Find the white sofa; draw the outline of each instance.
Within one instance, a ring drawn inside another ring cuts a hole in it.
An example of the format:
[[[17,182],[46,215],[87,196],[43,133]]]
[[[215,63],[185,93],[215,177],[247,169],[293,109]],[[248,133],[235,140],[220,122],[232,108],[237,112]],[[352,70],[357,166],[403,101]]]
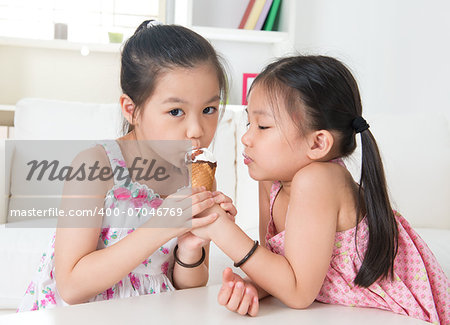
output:
[[[449,277],[450,275],[450,129],[448,112],[428,114],[412,114],[408,116],[384,115],[366,115],[383,155],[393,203],[410,222],[429,245]],[[15,123],[14,138],[20,140],[69,139],[105,139],[119,137],[121,128],[121,117],[118,105],[114,104],[102,105],[34,99],[23,99],[15,106]],[[35,228],[35,221],[32,228],[27,228],[27,222],[7,219],[8,211],[18,194],[12,170],[4,168],[10,164],[0,163],[0,260],[2,264],[0,271],[0,312],[11,312],[15,310],[36,268],[42,253],[54,228]],[[237,223],[251,236],[257,239],[258,218],[257,185],[248,175],[241,154],[243,149],[240,139],[245,129],[246,117],[242,106],[229,105],[219,125],[217,136],[213,146],[218,162],[217,178],[218,188],[233,198],[238,210]],[[231,261],[213,245],[211,251],[211,271],[209,284],[220,283],[223,268],[232,265]],[[358,175],[359,158],[357,152],[346,161],[353,175]],[[5,143],[3,139],[0,143],[0,161],[5,161]],[[21,157],[17,155],[12,158],[11,165]]]

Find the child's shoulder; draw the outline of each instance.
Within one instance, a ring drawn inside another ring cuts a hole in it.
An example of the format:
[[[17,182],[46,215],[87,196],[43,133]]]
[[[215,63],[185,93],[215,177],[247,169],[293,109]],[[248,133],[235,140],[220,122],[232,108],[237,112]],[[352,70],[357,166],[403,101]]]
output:
[[[295,175],[292,181],[292,187],[314,189],[321,191],[328,189],[333,189],[337,186],[344,186],[354,181],[346,168],[336,163],[328,162],[314,162],[299,170]]]
[[[87,169],[88,168],[95,165],[100,167],[105,167],[109,166],[109,159],[103,146],[99,145],[95,145],[78,153],[75,157],[72,162],[72,166],[80,166],[84,163]]]
[[[71,194],[80,194],[80,191],[84,191],[86,195],[92,195],[100,193],[105,193],[107,189],[113,186],[114,183],[109,174],[113,172],[110,167],[109,159],[104,148],[100,145],[96,145],[78,153],[72,161],[71,166],[74,171],[76,171],[77,177],[69,180],[66,180],[65,185],[64,193],[68,195]],[[108,175],[101,170],[105,167],[108,167]],[[102,177],[99,177],[100,173],[102,173]]]

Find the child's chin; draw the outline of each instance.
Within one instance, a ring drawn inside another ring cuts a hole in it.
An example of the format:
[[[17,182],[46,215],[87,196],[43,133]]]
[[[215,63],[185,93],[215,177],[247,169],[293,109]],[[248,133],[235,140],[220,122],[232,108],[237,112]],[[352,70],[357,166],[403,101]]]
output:
[[[253,174],[249,169],[249,174],[250,178],[251,178],[256,181],[261,181],[268,180],[263,177],[261,176],[263,175],[259,175],[253,172]]]

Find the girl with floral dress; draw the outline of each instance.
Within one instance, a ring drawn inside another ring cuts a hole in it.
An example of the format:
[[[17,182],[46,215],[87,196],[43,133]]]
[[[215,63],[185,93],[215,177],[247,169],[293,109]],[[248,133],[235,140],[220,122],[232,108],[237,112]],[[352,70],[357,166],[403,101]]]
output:
[[[362,107],[357,84],[349,70],[337,59],[321,56],[296,56],[281,59],[266,67],[252,85],[247,109],[249,122],[247,131],[242,137],[244,161],[252,178],[259,181],[260,235],[261,246],[243,233],[237,226],[221,216],[214,223],[193,231],[196,235],[212,239],[250,278],[244,280],[228,268],[223,272],[223,284],[218,297],[219,302],[230,310],[243,314],[257,315],[258,300],[268,295],[275,296],[291,308],[306,308],[315,300],[325,303],[377,308],[443,325],[450,325],[450,283],[431,251],[403,217],[391,208],[381,159],[376,142],[362,114]],[[355,151],[357,134],[361,137],[362,155],[361,178],[358,185],[340,160]],[[220,209],[214,207],[206,211],[220,213]]]
[[[120,102],[125,120],[126,134],[122,138],[103,142],[78,154],[72,163],[75,171],[81,166],[97,166],[98,173],[88,180],[74,180],[65,182],[61,206],[61,211],[94,211],[88,218],[61,218],[48,249],[43,255],[36,275],[30,284],[18,311],[36,310],[44,308],[172,291],[176,288],[187,288],[205,285],[208,279],[208,254],[209,242],[193,235],[191,230],[212,222],[218,217],[215,213],[198,215],[207,208],[219,203],[232,220],[236,211],[230,199],[220,192],[211,192],[201,188],[189,188],[189,178],[181,165],[185,152],[180,149],[208,147],[212,141],[217,127],[220,101],[226,102],[226,77],[216,52],[204,38],[190,30],[180,26],[158,24],[153,21],[144,21],[125,44],[122,53],[121,80],[122,92]],[[148,161],[153,161],[155,167],[150,177],[139,178],[132,171],[149,168]],[[167,155],[171,146],[174,153]],[[165,170],[167,175],[162,175],[160,170]],[[102,175],[104,168],[109,172]]]

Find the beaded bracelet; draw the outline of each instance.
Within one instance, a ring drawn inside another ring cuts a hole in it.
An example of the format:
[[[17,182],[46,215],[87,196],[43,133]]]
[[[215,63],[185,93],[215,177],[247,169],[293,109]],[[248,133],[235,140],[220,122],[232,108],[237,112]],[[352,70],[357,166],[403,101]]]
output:
[[[239,267],[243,265],[253,254],[256,250],[259,245],[259,244],[258,240],[254,240],[254,244],[250,251],[247,254],[243,259],[238,262],[234,263],[234,267]]]
[[[205,259],[206,254],[205,251],[204,247],[202,247],[202,255],[201,259],[197,262],[192,264],[187,264],[183,262],[178,258],[176,253],[178,249],[178,243],[175,247],[174,252],[173,252],[176,263],[183,267],[188,268],[194,268],[202,264]]]

